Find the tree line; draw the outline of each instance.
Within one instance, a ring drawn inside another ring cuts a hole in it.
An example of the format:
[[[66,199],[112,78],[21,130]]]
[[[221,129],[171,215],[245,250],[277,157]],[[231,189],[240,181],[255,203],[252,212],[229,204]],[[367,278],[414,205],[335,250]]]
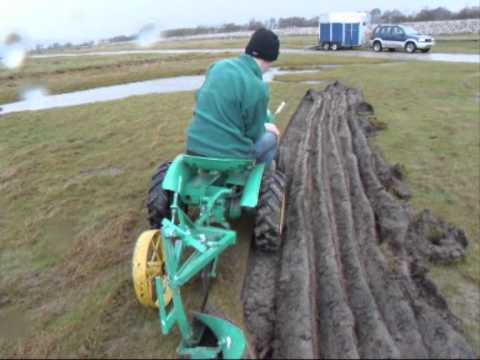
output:
[[[218,26],[200,26],[189,28],[180,28],[167,30],[163,33],[165,37],[198,35],[208,34],[238,32],[239,31],[253,31],[261,27],[273,29],[279,29],[295,27],[314,27],[318,26],[319,16],[310,18],[300,17],[290,17],[277,19],[273,18],[263,21],[252,18],[248,23],[241,25],[233,23],[228,23]],[[404,14],[398,9],[382,11],[378,7],[368,12],[370,16],[370,21],[375,24],[380,23],[393,23],[408,22],[431,21],[459,20],[464,19],[480,18],[480,6],[475,6],[471,7],[465,7],[457,12],[453,12],[443,7],[439,7],[431,9],[426,8],[414,14]]]
[[[434,21],[460,20],[476,18],[480,18],[480,6],[475,6],[471,7],[465,7],[457,12],[453,12],[444,7],[439,7],[431,9],[427,8],[423,9],[415,14],[405,14],[398,10],[387,10],[382,13],[381,9],[376,8],[370,11],[370,16],[371,22],[375,24],[380,23],[392,23],[411,22]]]

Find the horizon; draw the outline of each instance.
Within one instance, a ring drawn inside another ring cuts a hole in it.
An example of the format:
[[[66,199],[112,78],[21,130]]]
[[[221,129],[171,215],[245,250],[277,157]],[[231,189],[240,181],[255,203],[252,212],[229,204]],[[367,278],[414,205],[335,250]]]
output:
[[[477,6],[476,2],[469,0],[462,2],[451,0],[423,1],[404,0],[401,7],[393,5],[386,7],[378,0],[366,0],[358,9],[358,4],[350,0],[345,0],[339,4],[326,5],[317,11],[310,11],[313,0],[298,0],[293,11],[292,4],[275,4],[275,11],[270,13],[269,0],[264,0],[263,4],[256,4],[255,14],[249,7],[254,2],[246,0],[241,5],[235,4],[238,11],[233,14],[228,3],[217,0],[204,1],[200,6],[193,0],[178,1],[176,5],[187,5],[182,8],[181,6],[158,8],[158,2],[154,0],[140,0],[142,7],[127,0],[106,0],[99,3],[94,0],[85,0],[81,3],[70,0],[49,0],[45,9],[45,2],[39,3],[34,0],[18,0],[14,3],[7,4],[7,0],[0,0],[0,12],[4,17],[0,23],[0,42],[4,40],[9,33],[18,33],[30,47],[40,44],[45,45],[73,43],[78,44],[85,42],[106,40],[116,36],[130,36],[138,34],[141,29],[149,24],[153,24],[158,34],[162,31],[181,28],[194,28],[199,26],[216,27],[229,23],[244,25],[253,19],[264,22],[271,18],[276,19],[294,17],[313,18],[323,13],[351,11],[369,12],[377,7],[383,12],[397,9],[406,15],[416,14],[425,8],[432,9],[443,7],[452,12],[457,12],[463,8]],[[117,21],[106,21],[106,12],[109,18]],[[183,11],[186,7],[190,11]]]

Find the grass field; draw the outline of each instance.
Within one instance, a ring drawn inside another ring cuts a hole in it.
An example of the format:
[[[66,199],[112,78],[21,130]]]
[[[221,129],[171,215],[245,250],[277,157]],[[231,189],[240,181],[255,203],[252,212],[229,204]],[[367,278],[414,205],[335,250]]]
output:
[[[480,54],[480,39],[477,33],[472,35],[459,37],[440,36],[436,39],[436,43],[432,50],[435,53],[455,53]],[[159,43],[153,48],[164,49],[180,49],[209,48],[213,49],[230,48],[243,48],[248,40],[247,38],[240,38],[229,40],[204,40],[166,41]],[[310,36],[288,36],[280,38],[281,46],[285,48],[300,49],[308,48],[317,45],[318,39],[316,35]],[[366,48],[359,48],[359,50],[369,50]]]
[[[166,39],[151,46],[147,49],[223,49],[230,48],[243,49],[248,41],[248,37],[226,37],[219,39],[198,39],[172,40]],[[434,36],[436,44],[431,50],[435,53],[464,53],[471,54],[480,53],[480,34],[463,34],[461,35],[442,35]],[[281,48],[300,49],[309,48],[318,44],[318,40],[317,35],[300,35],[296,36],[280,36]],[[101,45],[92,48],[88,48],[73,50],[68,49],[60,50],[48,50],[42,53],[74,52],[81,53],[96,51],[116,51],[138,49],[146,49],[137,46],[133,43],[114,43]],[[364,51],[369,49],[365,48],[358,48]]]
[[[436,40],[436,45],[432,48],[432,52],[437,53],[455,53],[476,54],[480,54],[480,42],[478,38],[474,39],[458,39],[452,40],[454,39],[443,39],[441,38]]]
[[[113,102],[42,111],[12,114],[0,117],[0,263],[0,356],[153,357],[174,357],[179,333],[161,338],[157,315],[140,307],[135,300],[130,279],[130,261],[135,238],[146,227],[144,201],[150,177],[156,165],[184,150],[184,131],[190,119],[194,98],[192,92],[134,97]],[[448,297],[454,312],[464,320],[468,337],[480,354],[480,329],[478,321],[480,278],[480,210],[479,205],[480,177],[479,129],[480,73],[477,65],[460,65],[425,63],[391,63],[354,59],[283,55],[278,64],[284,67],[311,68],[341,60],[344,66],[315,73],[282,77],[271,85],[272,110],[284,99],[289,104],[280,117],[280,125],[283,129],[308,87],[323,89],[324,83],[313,85],[304,82],[340,80],[363,90],[367,100],[375,107],[377,120],[388,126],[373,141],[382,148],[389,162],[403,164],[414,196],[412,202],[418,209],[429,208],[450,222],[466,230],[471,245],[466,260],[452,267],[434,267],[432,274]],[[48,82],[59,67],[66,70],[58,76],[58,84],[72,76],[69,90],[101,84],[102,73],[114,83],[128,74],[130,81],[145,72],[164,71],[165,76],[203,71],[215,57],[195,56],[183,62],[174,57],[162,63],[169,71],[155,61],[148,65],[131,64],[151,58],[125,58],[59,59],[27,64],[24,80],[37,77]],[[231,296],[238,290],[228,284],[239,284],[241,265],[238,254],[229,252],[221,267],[213,299],[234,316],[232,320],[240,322],[239,301]],[[198,291],[193,284],[185,293]],[[244,252],[248,244],[240,244],[239,251]],[[195,300],[187,296],[189,304]]]

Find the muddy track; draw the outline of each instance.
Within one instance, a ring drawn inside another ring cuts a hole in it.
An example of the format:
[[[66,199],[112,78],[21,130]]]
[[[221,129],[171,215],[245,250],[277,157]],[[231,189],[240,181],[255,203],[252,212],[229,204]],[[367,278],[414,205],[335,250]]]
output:
[[[309,91],[302,100],[282,138],[278,165],[287,174],[287,217],[282,249],[278,254],[263,254],[254,251],[251,256],[244,292],[245,321],[253,339],[258,356],[284,358],[456,358],[473,358],[475,354],[463,336],[461,323],[450,311],[446,302],[428,276],[427,262],[432,261],[447,263],[464,257],[467,240],[463,232],[435,218],[429,211],[415,212],[408,203],[409,192],[402,180],[401,167],[387,165],[378,151],[369,145],[368,139],[376,130],[370,119],[374,111],[371,105],[365,102],[360,91],[335,83],[322,92]]]

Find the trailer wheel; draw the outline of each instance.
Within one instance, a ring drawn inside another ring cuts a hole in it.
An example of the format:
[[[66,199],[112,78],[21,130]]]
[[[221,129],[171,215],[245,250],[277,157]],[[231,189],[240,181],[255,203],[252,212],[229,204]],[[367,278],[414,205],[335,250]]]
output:
[[[337,51],[339,49],[339,45],[336,43],[332,43],[331,48],[332,51]]]
[[[326,42],[327,43],[323,43],[322,46],[323,50],[326,51],[330,50],[330,43]]]
[[[285,185],[286,187],[285,175],[280,170],[271,170],[265,172],[262,181],[255,219],[254,236],[254,242],[257,249],[266,252],[274,252],[280,249],[281,245],[281,237],[283,229],[285,213]]]

